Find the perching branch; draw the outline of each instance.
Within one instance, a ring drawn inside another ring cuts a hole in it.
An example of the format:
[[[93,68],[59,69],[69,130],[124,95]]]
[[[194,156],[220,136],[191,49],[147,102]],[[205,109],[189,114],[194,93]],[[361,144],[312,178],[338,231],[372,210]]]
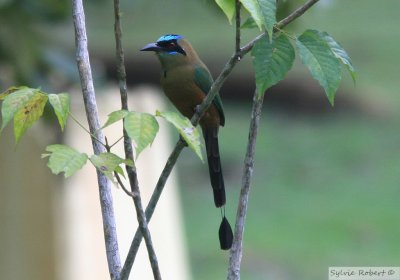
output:
[[[194,126],[198,125],[199,120],[210,105],[236,64],[243,56],[250,52],[256,42],[266,36],[265,32],[252,40],[233,54],[217,78],[212,85],[208,94],[193,116],[191,121]],[[162,172],[145,212],[148,223],[149,222],[165,185],[166,181],[174,166],[182,150],[185,146],[183,142],[179,139]],[[137,229],[121,273],[121,280],[127,280],[142,238],[140,231]],[[296,10],[287,17],[276,24],[276,26],[280,29],[284,27],[300,16],[319,0],[310,0]],[[278,31],[274,28],[274,32]]]
[[[150,232],[148,228],[147,220],[144,211],[138,182],[136,169],[134,167],[126,165],[126,169],[130,184],[132,196],[134,203],[141,234],[144,236],[146,246],[151,266],[153,273],[154,279],[161,279],[161,275],[156,255],[152,241]],[[121,104],[122,109],[128,110],[128,101],[127,90],[126,75],[124,59],[124,54],[122,44],[122,33],[120,19],[120,7],[119,0],[114,0],[114,12],[115,20],[114,29],[116,45],[117,68],[119,84],[120,88]],[[134,162],[132,143],[125,129],[123,130],[124,142],[125,158]]]
[[[82,0],[73,0],[72,3],[74,27],[75,29],[76,59],[81,82],[82,92],[90,133],[96,137],[91,137],[94,154],[99,154],[106,151],[104,145],[100,144],[96,139],[103,141],[104,137],[101,129],[96,102],[91,69],[88,50],[84,11],[82,3]],[[118,279],[121,267],[116,228],[110,182],[104,174],[97,170],[97,174],[104,234],[108,266],[111,279]]]

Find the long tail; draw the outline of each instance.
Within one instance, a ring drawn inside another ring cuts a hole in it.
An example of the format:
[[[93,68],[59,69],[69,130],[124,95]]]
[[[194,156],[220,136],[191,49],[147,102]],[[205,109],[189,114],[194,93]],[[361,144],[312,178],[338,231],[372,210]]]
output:
[[[205,141],[208,162],[209,172],[211,181],[212,189],[213,187],[214,200],[216,207],[222,207],[226,202],[226,197],[225,192],[224,181],[222,173],[222,169],[220,159],[218,140],[218,127],[203,127],[203,134]]]
[[[218,127],[203,127],[203,134],[205,141],[209,170],[210,178],[214,196],[214,200],[216,207],[225,207],[221,211],[222,215],[222,219],[221,224],[219,230],[219,234],[220,248],[223,250],[228,250],[232,247],[233,239],[233,234],[232,229],[228,221],[225,216],[225,209],[226,197],[225,190],[224,181],[222,173],[222,169],[220,159],[218,139]]]

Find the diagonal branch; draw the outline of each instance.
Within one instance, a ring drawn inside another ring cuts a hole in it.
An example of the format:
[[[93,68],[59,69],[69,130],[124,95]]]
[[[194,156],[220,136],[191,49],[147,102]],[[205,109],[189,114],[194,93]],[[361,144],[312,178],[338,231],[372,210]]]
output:
[[[126,169],[130,184],[132,196],[134,203],[141,234],[144,236],[146,246],[151,266],[153,273],[154,279],[161,279],[161,275],[156,255],[144,211],[138,182],[136,169],[134,167],[126,165]],[[119,0],[114,0],[114,12],[115,20],[114,29],[116,45],[117,68],[119,84],[120,88],[121,104],[122,109],[128,110],[128,101],[127,90],[126,75],[124,59],[124,54],[122,44],[122,34],[120,18],[120,7]],[[132,142],[125,129],[123,131],[124,141],[125,158],[134,161],[132,145]]]
[[[104,136],[100,124],[97,107],[88,50],[84,11],[82,3],[82,0],[73,0],[72,4],[76,46],[76,59],[81,82],[83,98],[90,132],[92,136],[92,144],[95,155],[105,152],[105,147],[96,140],[104,141]],[[110,276],[111,279],[118,279],[121,266],[116,229],[110,182],[104,174],[97,170],[97,174],[102,215],[107,259]]]
[[[165,166],[161,174],[151,197],[148,205],[145,212],[147,220],[149,222],[153,214],[156,206],[163,190],[166,182],[181,152],[185,146],[185,143],[180,139],[177,143],[173,151],[169,157]],[[128,280],[130,272],[143,237],[140,230],[137,228],[126,259],[122,270],[120,280]]]
[[[217,78],[212,85],[208,94],[196,111],[191,120],[192,124],[196,126],[198,123],[202,115],[210,105],[236,64],[243,56],[250,52],[256,42],[266,36],[266,32],[256,37],[234,53],[226,64]],[[167,162],[161,174],[158,182],[146,209],[146,215],[147,221],[150,221],[156,205],[165,185],[166,181],[174,166],[183,148],[185,147],[182,141],[178,141]],[[121,273],[121,280],[127,280],[142,238],[140,231],[137,229]],[[300,7],[284,19],[275,25],[281,29],[300,16],[319,0],[308,0],[304,5]],[[277,32],[276,28],[273,32]]]

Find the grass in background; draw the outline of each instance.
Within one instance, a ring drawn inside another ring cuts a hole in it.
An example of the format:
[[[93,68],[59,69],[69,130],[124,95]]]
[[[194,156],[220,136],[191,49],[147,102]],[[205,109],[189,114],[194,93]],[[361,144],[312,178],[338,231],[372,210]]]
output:
[[[264,111],[257,147],[256,166],[250,200],[247,224],[245,231],[243,267],[242,279],[297,279],[318,280],[326,278],[328,266],[373,266],[396,265],[400,256],[397,248],[400,244],[400,232],[398,202],[400,179],[399,175],[400,163],[396,151],[400,142],[400,132],[392,129],[396,122],[385,119],[375,119],[363,116],[354,117],[332,113],[328,116],[292,117],[269,113]],[[214,208],[207,170],[191,153],[186,152],[179,164],[181,189],[183,196],[187,234],[189,242],[194,279],[222,279],[226,274],[227,254],[218,250],[217,230],[220,222],[219,211]],[[221,151],[228,192],[228,217],[234,221],[248,127],[245,120],[249,115],[249,111],[233,106],[226,106],[228,120],[227,127],[221,130]]]

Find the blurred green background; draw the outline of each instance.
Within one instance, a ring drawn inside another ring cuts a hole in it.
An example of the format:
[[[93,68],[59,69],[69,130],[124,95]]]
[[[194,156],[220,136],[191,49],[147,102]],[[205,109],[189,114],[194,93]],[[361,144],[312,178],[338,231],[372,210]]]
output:
[[[400,2],[396,0],[376,1],[372,0],[334,1],[323,0],[287,29],[297,35],[309,28],[327,31],[347,50],[358,72],[356,87],[345,70],[335,109],[330,108],[323,91],[297,59],[294,68],[287,79],[267,92],[257,146],[256,162],[245,231],[242,279],[283,279],[314,280],[327,279],[328,266],[398,266],[400,257],[400,214],[399,210],[400,182],[400,103],[399,80],[400,69],[398,55],[400,44],[399,18]],[[234,29],[210,1],[194,0],[122,1],[124,41],[129,85],[131,89],[142,83],[158,83],[159,67],[155,57],[138,51],[141,47],[166,33],[179,33],[189,39],[213,74],[217,75],[232,53],[234,45]],[[66,4],[66,12],[33,16],[27,11],[31,25],[16,25],[12,20],[0,16],[0,91],[13,84],[23,83],[48,90],[60,91],[77,81],[74,59],[74,39],[69,10]],[[193,279],[224,279],[229,255],[218,250],[217,237],[212,234],[219,225],[219,212],[213,205],[206,167],[189,151],[185,151],[178,163],[181,191]],[[241,181],[242,165],[246,146],[252,94],[254,90],[250,58],[246,57],[236,68],[221,92],[226,112],[227,124],[220,132],[221,153],[228,192],[227,216],[233,223]],[[115,77],[112,1],[86,1],[89,43],[98,87]],[[282,14],[293,9],[304,1],[286,1]],[[257,34],[257,30],[243,30],[243,43]],[[0,15],[6,14],[9,3],[22,1],[0,1]],[[27,48],[25,43],[7,44],[16,40],[28,40],[33,47]]]

